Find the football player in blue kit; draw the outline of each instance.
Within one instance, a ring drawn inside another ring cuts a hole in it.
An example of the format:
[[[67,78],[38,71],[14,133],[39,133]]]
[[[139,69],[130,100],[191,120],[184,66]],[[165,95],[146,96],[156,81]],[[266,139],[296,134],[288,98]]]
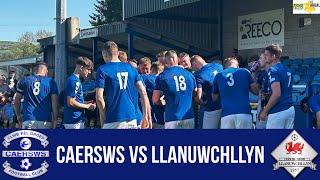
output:
[[[265,48],[265,55],[266,59],[271,66],[268,71],[269,81],[270,94],[270,98],[265,108],[261,111],[259,116],[261,120],[267,120],[266,129],[293,129],[294,125],[295,111],[292,100],[293,78],[290,69],[281,63],[280,59],[282,52],[282,50],[280,46],[276,44],[273,44]]]
[[[266,60],[264,52],[260,54],[260,59],[258,60],[259,66],[259,67],[256,72],[253,69],[252,74],[253,78],[259,85],[259,97],[257,110],[257,114],[260,115],[259,114],[264,107],[265,107],[267,103],[269,98],[269,93],[268,95],[269,89],[269,85],[268,69],[270,68],[270,64]],[[267,121],[265,120],[260,120],[259,117],[257,117],[256,125],[256,129],[266,129],[266,125]]]
[[[215,63],[209,63],[207,64],[203,58],[197,55],[193,55],[195,56],[192,56],[191,61],[192,68],[196,71],[195,75],[197,87],[197,93],[194,99],[199,105],[204,106],[203,129],[216,129],[220,128],[221,111],[221,103],[219,98],[217,101],[213,102],[211,97],[212,91],[212,86],[214,79],[217,74],[223,70],[223,66],[221,64]]]
[[[149,75],[146,74],[142,75],[142,79],[144,80],[144,84],[145,84],[149,100],[151,107],[151,114],[153,122],[153,129],[163,129],[164,127],[164,106],[162,105],[155,105],[152,101],[153,89],[154,91],[156,77],[161,73],[163,72],[164,67],[161,62],[157,61],[151,64],[151,74]]]
[[[224,64],[225,70],[217,74],[214,80],[212,88],[212,95],[213,101],[217,101],[220,96],[221,100],[222,112],[221,125],[221,129],[252,129],[253,127],[250,102],[249,99],[249,91],[258,96],[258,86],[254,82],[250,73],[247,69],[239,68],[239,63],[237,59],[233,57],[225,59]]]
[[[317,120],[316,121],[313,127],[320,128],[320,94],[316,94],[316,95],[306,97],[303,99],[302,100],[300,104],[301,108],[304,113],[308,113],[312,114],[313,118]]]
[[[16,96],[14,101],[14,105],[18,123],[17,124],[17,128],[30,129],[43,129],[56,128],[56,126],[58,115],[58,88],[56,83],[51,77],[47,77],[48,71],[48,67],[46,63],[37,63],[34,68],[34,75],[27,76],[19,81],[17,88]],[[21,112],[20,110],[22,97],[24,99],[23,104],[23,121],[22,118]]]
[[[74,72],[67,80],[65,84],[64,101],[64,125],[65,129],[83,129],[84,127],[84,112],[85,110],[89,110],[93,111],[96,107],[96,105],[91,103],[85,103],[84,99],[82,86],[80,78],[85,78],[90,74],[93,67],[93,64],[91,60],[85,57],[78,57],[78,59],[76,62],[76,67]]]
[[[121,62],[118,58],[118,47],[116,43],[111,41],[109,41],[104,44],[102,51],[103,59],[107,63],[99,67],[96,77],[96,98],[99,109],[101,125],[103,129],[136,129],[138,126],[137,121],[139,108],[136,100],[134,99],[137,97],[136,90],[138,90],[140,96],[143,114],[141,121],[141,128],[152,128],[152,124],[149,100],[141,77],[136,69],[129,64]],[[106,97],[106,102],[104,99],[104,94]]]
[[[192,106],[192,100],[193,94],[196,90],[195,78],[192,74],[183,68],[178,65],[178,58],[176,52],[170,49],[165,55],[165,61],[167,69],[164,70],[156,79],[155,86],[152,99],[155,104],[161,105],[161,90],[165,98],[166,105],[165,106],[165,129],[190,129],[194,128],[194,114]]]

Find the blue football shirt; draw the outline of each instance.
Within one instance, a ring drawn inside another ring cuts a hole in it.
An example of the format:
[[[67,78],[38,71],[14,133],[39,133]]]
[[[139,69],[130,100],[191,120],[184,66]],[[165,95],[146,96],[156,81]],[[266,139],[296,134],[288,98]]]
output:
[[[194,89],[196,88],[195,78],[191,73],[179,66],[173,66],[168,68],[157,77],[155,83],[155,90],[161,90],[165,96],[166,103],[165,110],[165,122],[189,119],[194,118],[194,112],[192,106],[192,101]]]
[[[142,81],[141,77],[138,73],[138,71],[129,64],[121,62],[110,62],[99,67],[96,76],[96,88],[104,88],[104,92],[106,96],[106,110],[105,123],[119,122],[129,120],[138,119],[139,114],[138,101],[137,90],[135,86],[137,82]]]
[[[75,98],[76,101],[83,104],[84,102],[83,91],[81,81],[76,75],[72,74],[67,80],[65,84],[64,103],[64,124],[74,124],[80,122],[84,120],[84,109],[76,108],[68,106],[67,101],[67,97],[69,96],[73,98]]]
[[[314,118],[316,118],[316,113],[320,111],[320,94],[316,95],[315,95],[310,98],[307,103],[308,106],[311,111]]]
[[[222,117],[229,115],[236,114],[251,114],[251,109],[249,97],[250,86],[253,82],[252,76],[248,70],[243,68],[231,68],[226,69],[216,75],[212,88],[213,94],[220,94],[222,110]]]
[[[204,94],[206,105],[205,103],[204,110],[207,111],[214,111],[220,109],[221,109],[221,104],[220,99],[214,102],[212,100],[212,95],[211,97],[212,91],[212,85],[215,77],[219,72],[223,71],[223,67],[221,64],[215,63],[211,63],[202,67],[200,71],[197,72],[195,76],[197,85],[197,88],[202,88],[202,93]]]
[[[46,121],[51,122],[52,102],[51,95],[58,94],[58,88],[56,82],[51,78],[46,76],[33,75],[26,77],[19,81],[17,88],[17,92],[23,95],[23,121],[35,120],[40,121]]]
[[[154,123],[163,124],[164,124],[164,106],[155,105],[152,100],[153,91],[155,86],[155,81],[157,76],[153,75],[148,75],[144,74],[146,75],[142,75],[142,78],[146,87],[147,92],[149,100],[151,107],[151,115]]]
[[[269,78],[270,95],[272,95],[272,91],[271,87],[273,83],[278,82],[280,83],[281,93],[280,99],[279,100],[269,112],[269,114],[271,114],[286,110],[290,108],[293,104],[292,98],[293,82],[293,78],[290,69],[286,66],[284,66],[281,62],[270,67],[268,72]]]
[[[133,96],[133,100],[135,107],[136,115],[137,125],[140,125],[142,118],[143,114],[142,116],[142,106],[140,100],[139,101],[140,96],[138,91],[135,87],[133,90],[135,95]]]

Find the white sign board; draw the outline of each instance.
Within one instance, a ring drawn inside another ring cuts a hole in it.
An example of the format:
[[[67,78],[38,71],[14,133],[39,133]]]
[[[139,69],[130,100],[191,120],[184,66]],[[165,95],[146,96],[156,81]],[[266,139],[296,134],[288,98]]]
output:
[[[238,16],[238,49],[240,50],[249,49],[264,48],[269,45],[274,43],[278,44],[283,47],[284,43],[284,9],[275,10],[258,13],[242,16]]]
[[[84,39],[88,38],[97,37],[98,35],[98,29],[96,28],[93,29],[83,30],[80,31],[80,39]]]
[[[320,0],[293,0],[293,14],[320,14]]]

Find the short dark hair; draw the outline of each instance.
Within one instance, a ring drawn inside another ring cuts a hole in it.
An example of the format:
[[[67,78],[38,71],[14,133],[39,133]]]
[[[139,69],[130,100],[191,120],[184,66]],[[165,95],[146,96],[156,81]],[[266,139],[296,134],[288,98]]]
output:
[[[92,61],[88,58],[87,57],[79,56],[76,62],[76,64],[82,66],[87,67],[92,70],[93,69],[93,65]]]
[[[12,70],[11,72],[10,70],[10,73],[14,73],[16,72]]]
[[[255,62],[253,61],[258,61],[260,58],[260,56],[256,55],[252,55],[254,56],[250,56],[248,60],[248,63]]]
[[[266,47],[265,50],[269,51],[272,55],[274,55],[278,58],[280,58],[282,54],[282,49],[279,44],[273,44],[271,45]]]

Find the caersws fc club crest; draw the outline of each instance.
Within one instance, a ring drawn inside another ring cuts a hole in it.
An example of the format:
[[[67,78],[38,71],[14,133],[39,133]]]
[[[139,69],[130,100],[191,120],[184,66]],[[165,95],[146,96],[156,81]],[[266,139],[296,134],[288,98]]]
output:
[[[275,148],[271,154],[277,161],[277,163],[273,165],[273,170],[277,170],[281,167],[282,167],[291,174],[294,178],[298,176],[304,168],[310,168],[310,169],[315,171],[316,169],[316,165],[312,161],[318,154],[299,133],[294,130],[294,131],[289,134],[280,144],[277,148]]]
[[[11,176],[18,178],[27,179],[34,178],[40,176],[44,174],[48,171],[49,164],[44,160],[40,159],[49,157],[49,151],[43,150],[31,150],[33,146],[37,145],[38,142],[33,140],[40,140],[40,147],[46,148],[49,144],[47,136],[41,133],[35,131],[29,130],[20,130],[9,134],[4,137],[3,145],[6,149],[2,151],[2,158],[7,160],[2,164],[5,173]],[[11,144],[16,144],[19,143],[18,150],[6,150],[8,149],[12,149]],[[36,165],[38,162],[39,166],[37,168]],[[14,162],[14,164],[9,162]]]

